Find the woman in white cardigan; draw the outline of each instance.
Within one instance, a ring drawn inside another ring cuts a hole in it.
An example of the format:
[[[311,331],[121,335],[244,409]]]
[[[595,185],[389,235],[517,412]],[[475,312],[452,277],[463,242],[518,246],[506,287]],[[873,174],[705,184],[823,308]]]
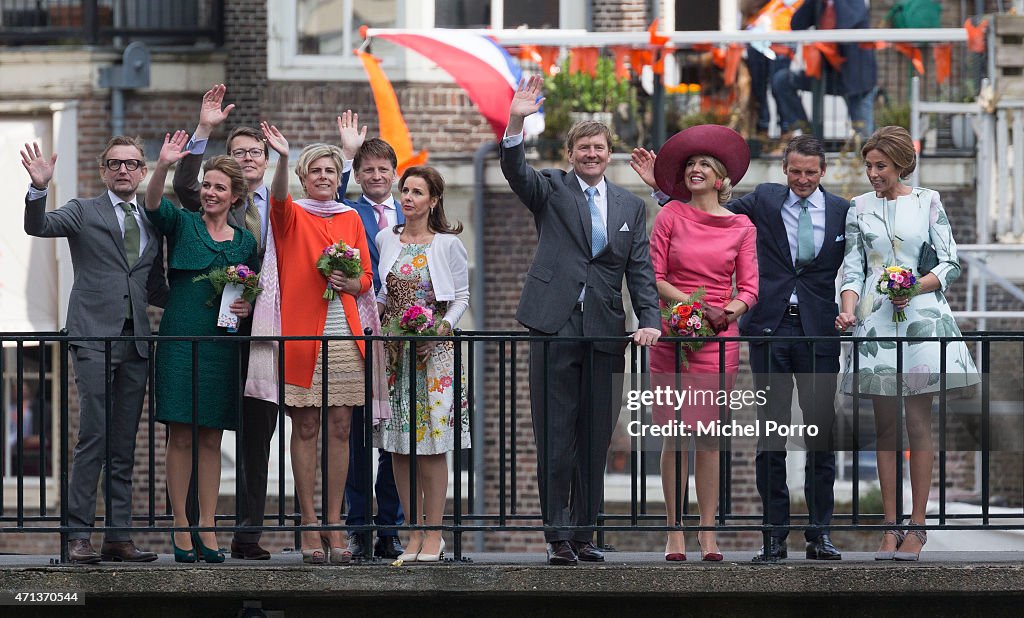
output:
[[[410,379],[410,344],[404,340],[388,343],[388,382],[392,416],[376,427],[374,445],[392,453],[395,480],[407,522],[429,526],[441,526],[447,491],[448,469],[446,454],[456,448],[456,434],[461,435],[459,449],[470,448],[470,437],[464,380],[460,401],[455,398],[456,380],[461,380],[461,369],[454,366],[454,342],[417,342],[415,422],[411,428]],[[462,224],[449,225],[443,209],[444,179],[431,167],[412,167],[405,171],[399,184],[405,224],[382,230],[375,238],[380,251],[379,270],[383,284],[377,298],[383,325],[394,325],[414,305],[431,310],[438,335],[449,335],[468,306],[469,292],[467,251],[456,235],[462,231]],[[436,562],[443,558],[444,545],[441,530],[412,531],[401,559],[405,561]],[[415,480],[415,510],[411,505],[410,432],[415,434],[416,471]]]

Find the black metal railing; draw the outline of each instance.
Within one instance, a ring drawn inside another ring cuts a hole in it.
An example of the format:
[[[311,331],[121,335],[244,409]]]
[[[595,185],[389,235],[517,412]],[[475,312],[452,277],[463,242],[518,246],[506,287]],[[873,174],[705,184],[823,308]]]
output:
[[[172,532],[170,509],[157,508],[161,479],[157,477],[154,350],[160,341],[186,341],[192,346],[192,412],[196,419],[199,343],[217,342],[236,346],[249,341],[320,340],[324,376],[328,365],[328,340],[400,341],[413,347],[428,340],[454,340],[454,381],[456,407],[464,392],[468,401],[469,427],[456,412],[453,421],[455,451],[449,507],[441,526],[407,525],[401,529],[440,529],[453,533],[455,559],[465,556],[463,534],[547,530],[535,505],[532,457],[547,457],[545,447],[534,456],[532,440],[517,431],[529,413],[519,401],[530,393],[524,379],[527,347],[538,344],[548,354],[552,344],[568,341],[582,342],[592,356],[595,344],[624,341],[620,338],[581,338],[534,337],[520,332],[459,332],[443,338],[373,337],[148,337],[150,389],[145,408],[148,421],[148,438],[137,445],[146,455],[136,454],[136,465],[145,460],[146,469],[135,473],[147,479],[146,512],[133,514],[134,532]],[[902,337],[895,339],[843,337],[844,346],[883,345],[897,350],[896,382],[913,375],[903,372],[903,347],[926,342],[941,342],[939,393],[933,407],[933,433],[938,436],[938,507],[929,513],[927,529],[968,530],[1024,530],[1024,503],[1019,472],[1024,454],[1024,435],[1020,367],[1024,359],[1024,333],[985,333],[939,338]],[[5,486],[14,485],[13,502],[0,493],[0,533],[61,533],[110,530],[101,515],[94,529],[69,526],[67,502],[71,457],[70,346],[83,341],[58,333],[1,333],[0,375],[14,379],[0,381],[0,401],[13,401],[19,411],[27,401],[21,385],[34,379],[42,386],[50,373],[57,370],[54,401],[49,403],[42,387],[33,398],[41,410],[53,402],[57,419],[50,432],[45,419],[39,431],[38,474],[27,474],[24,465],[5,464]],[[625,531],[663,532],[672,530],[777,533],[780,527],[763,524],[760,504],[742,509],[734,490],[737,472],[732,464],[737,457],[750,456],[758,442],[721,434],[716,437],[720,463],[720,493],[715,526],[701,526],[690,505],[686,482],[676,497],[676,522],[665,523],[664,502],[649,494],[646,483],[657,474],[648,452],[654,449],[638,435],[631,435],[624,474],[629,478],[628,512],[600,511],[595,526],[560,526],[558,530],[605,533]],[[853,394],[851,407],[837,408],[835,449],[853,453],[851,510],[833,515],[832,530],[881,530],[882,514],[863,509],[858,454],[875,449],[873,430],[861,415],[866,396]],[[952,398],[946,388],[946,344],[960,341],[975,349],[980,381],[975,398],[967,403]],[[950,464],[947,453],[969,451],[976,454],[976,506],[966,512],[949,512]],[[278,442],[277,509],[266,514],[262,525],[244,529],[299,533],[300,515],[287,507],[284,439]],[[616,387],[633,392],[649,391],[648,350],[629,344],[625,371]],[[994,455],[1013,461],[1006,472],[1017,474],[1008,493],[1011,508],[992,512],[993,482],[1006,474],[994,468]],[[5,422],[4,446],[11,445],[17,462],[26,462],[26,437],[21,414]],[[716,342],[832,344],[835,338],[787,337],[720,337]],[[222,513],[215,527],[190,526],[191,531],[231,532],[237,529],[236,514]],[[720,422],[742,421],[758,411],[720,404]],[[36,346],[54,346],[57,350],[34,367],[26,366],[26,350]],[[647,405],[624,406],[623,421],[650,424]],[[106,414],[111,415],[109,378],[112,344],[131,337],[91,338],[104,344],[108,378]],[[475,450],[486,448],[491,454],[481,462],[458,447],[465,432],[472,432]],[[411,467],[409,482],[416,492],[416,422],[410,422]],[[365,396],[371,398],[373,346],[365,346]],[[321,433],[321,487],[330,485],[325,431]],[[368,533],[382,528],[370,523],[363,526],[323,525],[318,529]],[[897,506],[903,519],[903,457],[897,457]],[[737,390],[763,383],[744,369],[735,376]],[[410,357],[409,401],[416,401],[415,348]],[[367,443],[375,428],[368,412],[361,427],[352,427]],[[279,345],[279,395],[284,393],[285,346]],[[806,528],[809,516],[794,514],[786,530]],[[37,485],[39,509],[25,507],[32,483]],[[279,405],[278,436],[285,435],[284,407]],[[367,495],[372,495],[372,474],[359,479]],[[56,467],[48,460],[54,438],[58,441]],[[481,496],[483,478],[498,492]],[[199,463],[195,438],[192,456],[193,477]],[[373,449],[366,448],[366,470],[372,470]],[[691,453],[677,448],[676,467]],[[907,451],[900,432],[894,451]],[[719,345],[720,366],[724,366],[726,345]],[[241,430],[235,434],[236,450],[245,438]],[[108,488],[111,481],[108,464],[102,483]],[[13,394],[4,394],[10,383],[20,386]],[[485,436],[484,426],[489,417],[493,426]],[[110,492],[106,490],[106,512],[110,512]],[[725,388],[726,375],[715,376]]]
[[[113,45],[120,41],[124,43],[137,40],[160,45],[193,45],[203,42],[218,46],[223,43],[224,0],[178,0],[163,2],[148,0],[0,0],[0,45]]]

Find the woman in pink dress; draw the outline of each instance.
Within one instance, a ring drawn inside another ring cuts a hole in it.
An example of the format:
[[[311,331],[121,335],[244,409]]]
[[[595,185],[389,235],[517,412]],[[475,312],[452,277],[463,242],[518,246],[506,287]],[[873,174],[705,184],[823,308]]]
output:
[[[735,215],[721,206],[730,199],[733,185],[743,176],[749,163],[749,149],[741,136],[727,127],[706,124],[684,130],[667,141],[656,158],[653,171],[656,184],[671,199],[656,217],[651,237],[651,256],[663,308],[686,299],[702,286],[707,294],[701,300],[707,322],[717,335],[738,337],[737,319],[757,301],[758,283],[754,226],[747,217]],[[684,350],[686,363],[676,361],[677,344],[663,341],[652,348],[650,365],[653,383],[691,394],[691,401],[679,408],[661,406],[654,409],[654,424],[663,425],[673,422],[685,424],[696,443],[694,476],[701,526],[714,526],[720,469],[717,437],[696,435],[700,429],[719,420],[719,404],[699,392],[720,393],[720,372],[726,375],[726,388],[732,390],[739,364],[739,342],[725,344],[725,366],[720,368],[720,346],[724,344],[709,343],[697,351]],[[661,470],[668,526],[678,526],[677,495],[688,476],[687,454],[690,438],[665,438],[662,449]],[[722,561],[713,530],[697,533],[703,561]],[[685,544],[683,531],[668,532],[666,560],[685,560]],[[677,454],[681,466],[677,477]],[[670,335],[666,324],[662,331]]]

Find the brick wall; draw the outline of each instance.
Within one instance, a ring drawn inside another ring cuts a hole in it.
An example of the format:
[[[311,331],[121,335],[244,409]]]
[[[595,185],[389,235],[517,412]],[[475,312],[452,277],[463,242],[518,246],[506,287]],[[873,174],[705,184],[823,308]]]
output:
[[[593,30],[598,32],[607,31],[628,31],[645,30],[650,22],[649,14],[646,0],[591,0]]]

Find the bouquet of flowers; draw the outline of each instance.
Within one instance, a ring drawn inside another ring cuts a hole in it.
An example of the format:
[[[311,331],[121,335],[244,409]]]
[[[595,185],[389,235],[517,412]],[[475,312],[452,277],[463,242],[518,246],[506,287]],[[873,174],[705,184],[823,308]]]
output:
[[[389,326],[389,333],[397,335],[437,336],[437,332],[433,312],[430,308],[418,305],[412,305],[399,317],[394,319]]]
[[[326,278],[335,270],[343,272],[347,278],[357,278],[363,275],[363,268],[358,249],[350,246],[340,239],[337,243],[327,246],[317,260],[316,267],[321,274]],[[328,285],[322,296],[325,300],[334,300],[338,294]]]
[[[205,280],[209,281],[214,290],[214,294],[207,300],[207,306],[213,307],[218,294],[221,298],[217,322],[217,326],[226,327],[231,334],[238,331],[239,317],[230,311],[230,306],[236,299],[240,298],[252,304],[262,290],[259,286],[259,274],[244,264],[239,264],[220,269],[214,270],[194,278],[194,282]]]
[[[239,264],[220,269],[214,270],[194,278],[193,282],[208,280],[214,289],[214,293],[207,301],[206,305],[213,308],[215,298],[222,293],[227,285],[236,285],[241,287],[240,297],[248,302],[253,303],[262,290],[259,286],[259,273],[254,271],[244,264]]]
[[[887,266],[883,270],[876,287],[877,291],[890,299],[909,298],[915,295],[920,288],[920,284],[911,270],[901,266]],[[899,323],[907,320],[905,311],[894,309],[892,321]]]
[[[716,334],[704,317],[704,309],[701,300],[707,292],[703,287],[699,287],[688,297],[660,311],[671,335],[679,337],[712,337]],[[705,342],[701,341],[688,341],[680,344],[683,349],[695,352],[701,349]],[[682,355],[682,366],[689,368],[684,351]]]

